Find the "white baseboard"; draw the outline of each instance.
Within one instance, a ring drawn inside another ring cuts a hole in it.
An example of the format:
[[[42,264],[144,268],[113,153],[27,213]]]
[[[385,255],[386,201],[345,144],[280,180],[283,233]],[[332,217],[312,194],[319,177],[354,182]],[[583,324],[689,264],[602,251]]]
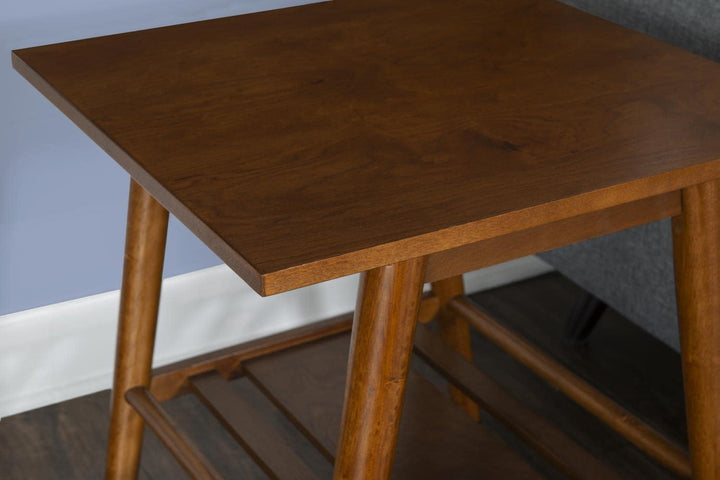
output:
[[[11,314],[0,316],[0,418],[109,388],[114,357],[114,342],[119,293],[115,291]],[[348,311],[354,308],[357,276],[348,277],[263,299],[256,294],[228,268],[223,265],[169,278],[164,281],[155,354],[156,366],[275,333]],[[465,280],[467,292],[479,291],[548,272],[553,269],[536,257],[527,257],[466,274]]]

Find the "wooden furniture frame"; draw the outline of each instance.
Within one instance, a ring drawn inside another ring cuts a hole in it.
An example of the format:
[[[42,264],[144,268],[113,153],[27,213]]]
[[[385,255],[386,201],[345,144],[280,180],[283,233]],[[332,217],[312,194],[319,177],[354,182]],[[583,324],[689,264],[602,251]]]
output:
[[[350,343],[349,369],[337,453],[301,427],[334,463],[335,478],[387,478],[392,470],[412,347],[454,383],[453,397],[475,419],[478,404],[509,424],[513,430],[570,475],[605,478],[613,474],[550,425],[524,409],[493,382],[470,367],[467,322],[673,471],[702,480],[720,478],[720,357],[720,253],[720,106],[720,66],[549,0],[341,1],[14,51],[13,66],[132,175],[107,470],[107,478],[132,478],[137,474],[143,424],[148,423],[193,477],[216,478],[218,474],[175,426],[157,401],[190,391],[197,393],[245,445],[267,472],[279,477],[288,468],[311,475],[294,454],[265,448],[242,430],[264,431],[251,415],[229,413],[215,369],[228,379],[242,372],[267,389],[253,372],[268,353],[339,333],[352,325],[346,317],[150,372],[169,210],[178,217],[261,295],[270,295],[357,272],[362,272]],[[691,456],[462,298],[462,272],[666,217],[673,219],[683,364]],[[436,314],[449,349],[416,323]],[[501,477],[533,476],[522,462],[507,461]],[[432,282],[434,294],[423,299],[422,286]],[[493,449],[487,459],[510,457]],[[303,351],[319,353],[311,341]]]

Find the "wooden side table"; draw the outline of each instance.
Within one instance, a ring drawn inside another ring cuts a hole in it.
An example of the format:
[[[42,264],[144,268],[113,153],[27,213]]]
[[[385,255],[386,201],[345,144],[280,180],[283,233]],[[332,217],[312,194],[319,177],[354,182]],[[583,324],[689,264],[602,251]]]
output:
[[[218,474],[175,427],[157,401],[193,390],[205,399],[272,476],[295,471],[301,477],[313,475],[292,452],[258,443],[253,435],[263,428],[251,414],[228,413],[214,369],[227,376],[247,374],[276,400],[282,397],[265,362],[272,357],[284,368],[334,350],[333,341],[296,345],[350,329],[350,321],[342,318],[150,372],[168,213],[173,213],[261,295],[269,295],[363,271],[352,328],[349,367],[334,478],[387,478],[392,470],[412,344],[459,388],[453,395],[474,416],[476,401],[512,426],[519,435],[571,475],[605,479],[613,474],[550,425],[526,410],[416,322],[439,312],[444,338],[467,355],[467,321],[676,473],[704,480],[720,478],[720,338],[718,281],[720,277],[720,66],[549,0],[339,0],[326,3],[14,51],[13,66],[132,175],[107,478],[132,478],[137,472],[144,419],[194,477],[213,478]],[[687,454],[587,384],[502,327],[462,297],[462,272],[669,216],[673,217],[683,361],[691,454]],[[486,440],[487,456],[461,478],[493,474],[503,478],[531,478],[535,474],[493,440]],[[323,435],[305,424],[302,429],[330,459],[335,453]],[[433,281],[434,294],[422,299],[422,285]],[[394,475],[410,479],[403,463]],[[453,457],[454,447],[439,457]]]

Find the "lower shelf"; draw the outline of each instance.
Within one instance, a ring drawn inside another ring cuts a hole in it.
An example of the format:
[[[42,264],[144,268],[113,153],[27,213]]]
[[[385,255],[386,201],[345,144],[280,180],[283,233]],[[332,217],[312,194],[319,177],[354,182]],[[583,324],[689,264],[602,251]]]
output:
[[[423,377],[411,371],[408,380],[405,403],[399,435],[393,477],[400,479],[436,479],[515,478],[519,479],[542,478],[497,437],[472,420]],[[334,458],[339,435],[349,342],[349,334],[343,334],[333,337],[299,346],[250,361],[245,366],[246,373],[309,437],[326,457]]]
[[[178,430],[157,402],[192,392],[196,394],[266,473],[272,478],[305,479],[330,478],[339,436],[350,338],[351,316],[345,315],[332,319],[194,358],[156,370],[149,390],[139,387],[128,392],[126,396],[183,466],[197,478],[219,478],[212,466]],[[469,417],[423,376],[410,371],[392,478],[407,479],[540,478],[538,474],[497,437]],[[526,408],[493,380],[481,372],[424,326],[418,325],[414,351],[438,372],[549,462],[556,470],[572,478],[605,480],[619,478],[617,474],[549,422]],[[262,409],[256,409],[225,380],[239,377],[243,387],[274,404],[293,432],[290,436]],[[320,461],[307,465],[308,451]]]

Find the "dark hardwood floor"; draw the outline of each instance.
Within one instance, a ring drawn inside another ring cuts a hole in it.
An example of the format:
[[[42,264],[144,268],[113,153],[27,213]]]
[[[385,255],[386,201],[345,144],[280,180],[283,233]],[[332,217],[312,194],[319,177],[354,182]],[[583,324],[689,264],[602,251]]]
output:
[[[472,298],[507,324],[527,337],[640,416],[680,443],[686,443],[679,355],[613,311],[607,311],[587,343],[581,347],[565,344],[562,335],[564,321],[581,291],[569,281],[554,273],[493,290],[476,294]],[[0,479],[94,479],[102,477],[108,413],[109,395],[106,391],[3,419],[0,423]],[[576,440],[630,479],[670,479],[674,477],[656,465],[636,449],[533,375],[479,335],[473,335],[476,364],[495,378],[525,403],[560,426]],[[258,479],[267,478],[194,396],[185,396],[166,403],[168,409],[222,473],[229,478]],[[313,467],[329,475],[329,466],[270,402],[245,382],[235,381],[231,385],[246,395],[257,409],[265,411],[290,436],[296,436],[299,447]],[[184,473],[151,433],[146,435],[140,479],[168,479],[185,478]],[[562,478],[504,431],[493,419],[485,415],[484,421],[497,431],[538,469],[551,478]],[[416,358],[413,366],[441,386],[443,382]]]

